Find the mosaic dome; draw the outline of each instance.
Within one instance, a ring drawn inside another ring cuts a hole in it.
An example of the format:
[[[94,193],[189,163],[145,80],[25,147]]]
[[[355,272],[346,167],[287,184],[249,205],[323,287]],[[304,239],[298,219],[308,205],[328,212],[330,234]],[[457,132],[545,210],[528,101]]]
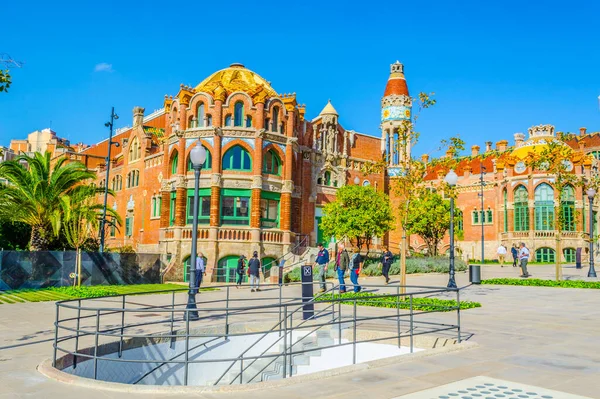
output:
[[[266,98],[277,96],[277,92],[272,88],[269,82],[256,73],[246,68],[241,64],[235,63],[226,68],[218,71],[214,73],[201,82],[195,89],[198,92],[204,92],[210,94],[217,99],[223,100],[232,93],[237,92],[244,92],[250,95],[255,100],[263,100]]]
[[[513,151],[511,155],[517,158],[522,159],[528,156],[529,153],[534,153],[539,154],[546,148],[547,144],[552,143],[567,146],[564,142],[556,138],[553,125],[539,125],[539,126],[535,126],[529,129],[529,139]],[[524,135],[521,136],[524,140]]]

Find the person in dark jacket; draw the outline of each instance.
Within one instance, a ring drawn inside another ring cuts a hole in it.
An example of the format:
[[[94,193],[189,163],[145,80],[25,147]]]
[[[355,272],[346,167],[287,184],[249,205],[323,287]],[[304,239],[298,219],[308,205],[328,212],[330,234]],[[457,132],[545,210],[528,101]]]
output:
[[[518,261],[518,254],[519,252],[516,244],[513,244],[512,249],[511,247],[511,252],[513,259],[513,267],[517,267]]]
[[[316,258],[315,262],[315,266],[318,266],[319,270],[319,279],[321,283],[321,288],[320,292],[326,292],[326,275],[328,264],[330,260],[328,251],[321,242],[318,246],[319,251]]]
[[[261,266],[261,262],[258,258],[258,252],[254,250],[253,256],[248,263],[248,271],[250,278],[251,288],[251,292],[260,291],[259,284],[260,278],[259,278]]]
[[[361,291],[361,287],[358,283],[358,278],[362,264],[362,258],[359,252],[359,248],[354,248],[352,257],[350,259],[350,278],[352,282],[354,289],[356,293]]]
[[[382,275],[384,276],[386,284],[388,284],[390,279],[389,278],[389,271],[393,261],[393,255],[389,250],[387,246],[384,246],[382,255],[381,259],[382,267]]]
[[[245,267],[245,259],[246,259],[245,255],[241,255],[238,261],[238,262],[236,270],[237,275],[236,288],[238,288],[242,284]]]
[[[350,259],[348,253],[345,249],[343,244],[339,244],[338,248],[338,252],[336,258],[335,270],[337,274],[339,282],[339,293],[346,293],[346,288],[344,278],[346,271],[348,268]]]

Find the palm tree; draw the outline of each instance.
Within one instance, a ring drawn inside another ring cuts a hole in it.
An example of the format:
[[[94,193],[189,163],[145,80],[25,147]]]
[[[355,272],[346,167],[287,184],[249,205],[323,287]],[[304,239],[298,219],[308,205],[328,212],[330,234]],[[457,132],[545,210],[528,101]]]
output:
[[[52,163],[50,153],[36,153],[32,156],[21,155],[12,160],[0,163],[0,178],[6,179],[7,184],[0,188],[0,219],[22,222],[31,226],[30,249],[34,251],[47,250],[53,238],[57,236],[67,213],[72,205],[71,197],[80,199],[86,191],[88,196],[95,196],[98,189],[90,190],[86,182],[95,178],[95,173],[89,170],[80,162],[67,162],[67,158],[61,158]]]

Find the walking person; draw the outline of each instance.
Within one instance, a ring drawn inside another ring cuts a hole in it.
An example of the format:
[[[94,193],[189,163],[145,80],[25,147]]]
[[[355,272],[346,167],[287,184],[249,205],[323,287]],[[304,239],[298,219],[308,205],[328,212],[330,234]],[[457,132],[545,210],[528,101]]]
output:
[[[519,252],[516,244],[513,244],[512,248],[511,246],[511,252],[513,259],[513,267],[517,267],[518,261],[518,252]]]
[[[502,244],[501,243],[497,250],[498,260],[502,268],[504,266],[505,256],[506,258],[507,252],[507,248]]]
[[[316,258],[315,262],[315,266],[318,266],[319,270],[318,276],[319,278],[321,288],[320,292],[326,292],[326,278],[327,266],[330,259],[328,250],[324,248],[323,244],[319,242],[318,247],[319,251]]]
[[[337,273],[338,278],[339,282],[339,293],[341,294],[346,292],[346,288],[344,278],[346,271],[348,268],[350,260],[348,252],[345,249],[343,244],[339,244],[338,248],[338,252],[336,258],[335,269],[334,269]]]
[[[238,288],[241,286],[243,279],[245,267],[245,259],[246,259],[245,255],[241,255],[239,259],[238,260],[236,271],[237,275],[236,288]]]
[[[527,268],[528,258],[529,260],[530,253],[528,249],[525,244],[526,243],[521,242],[520,245],[519,255],[520,265],[522,272],[522,273],[520,277],[526,278],[531,276],[528,272]]]
[[[385,283],[389,285],[389,272],[391,265],[393,261],[393,254],[389,250],[387,246],[384,246],[381,260],[382,266],[382,274],[386,280]]]
[[[361,291],[361,287],[358,283],[358,278],[362,264],[362,258],[359,252],[359,248],[354,248],[352,257],[350,259],[350,278],[354,288],[354,292],[357,293]]]
[[[198,253],[196,258],[195,273],[195,292],[197,293],[202,282],[203,278],[205,274],[205,260],[202,253]]]
[[[250,278],[251,292],[260,291],[259,285],[260,279],[260,275],[261,263],[258,257],[258,252],[254,250],[253,256],[248,263],[248,271]]]

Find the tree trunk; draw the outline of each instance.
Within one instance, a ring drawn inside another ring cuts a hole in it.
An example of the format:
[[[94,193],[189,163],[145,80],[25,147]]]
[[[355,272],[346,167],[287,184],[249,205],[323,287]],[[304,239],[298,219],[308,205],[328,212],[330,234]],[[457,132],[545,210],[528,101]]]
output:
[[[400,293],[406,293],[406,247],[407,243],[406,236],[406,229],[402,226],[402,239],[400,263]]]
[[[555,255],[556,264],[555,269],[556,267],[556,280],[558,281],[562,280],[562,276],[561,257],[562,253],[561,242],[561,233],[560,229],[558,229],[556,235],[556,257]]]
[[[48,233],[46,229],[42,226],[32,226],[31,234],[30,247],[30,251],[47,251],[49,246],[50,241],[48,239]]]

